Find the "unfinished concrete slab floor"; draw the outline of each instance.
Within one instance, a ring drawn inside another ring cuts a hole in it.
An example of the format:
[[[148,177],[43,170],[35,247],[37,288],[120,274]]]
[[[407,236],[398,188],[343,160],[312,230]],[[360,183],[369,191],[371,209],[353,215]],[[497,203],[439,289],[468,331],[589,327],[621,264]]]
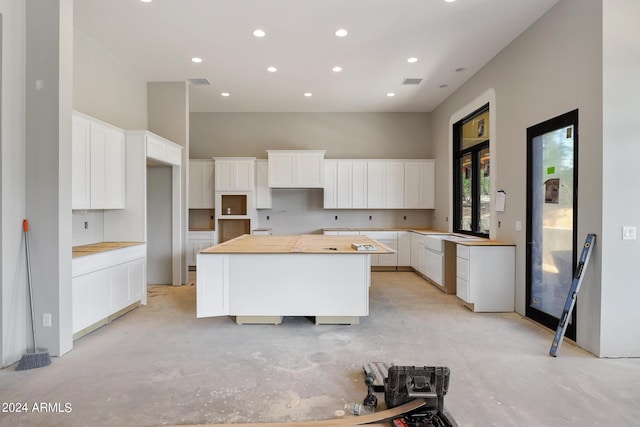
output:
[[[373,361],[385,361],[400,365],[445,365],[451,369],[450,390],[444,403],[461,426],[637,426],[640,422],[640,359],[599,359],[565,341],[557,359],[547,355],[553,334],[516,314],[485,314],[468,312],[454,295],[446,295],[412,272],[382,273],[372,274],[370,317],[363,318],[358,326],[315,325],[308,318],[286,317],[281,325],[236,325],[230,317],[199,319],[195,318],[195,286],[156,286],[149,288],[149,303],[75,342],[73,351],[44,368],[16,372],[13,366],[0,371],[0,400],[4,403],[27,403],[27,413],[0,413],[1,426],[146,426],[178,424],[300,421],[333,418],[346,402],[361,401],[366,395],[362,365]],[[33,404],[45,403],[53,413],[33,412]],[[379,393],[380,410],[384,407],[384,396]]]

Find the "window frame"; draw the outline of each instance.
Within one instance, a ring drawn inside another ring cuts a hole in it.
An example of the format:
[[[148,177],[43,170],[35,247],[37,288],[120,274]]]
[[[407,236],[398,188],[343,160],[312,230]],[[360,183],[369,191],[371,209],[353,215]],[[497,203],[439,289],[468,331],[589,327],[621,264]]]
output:
[[[453,145],[453,232],[463,234],[489,238],[490,234],[491,221],[489,221],[489,230],[485,233],[480,230],[481,219],[480,217],[481,169],[480,154],[484,149],[489,149],[489,159],[491,158],[490,139],[488,131],[485,140],[479,141],[475,144],[466,148],[461,148],[463,140],[462,136],[463,130],[463,126],[480,115],[490,111],[490,105],[487,103],[467,116],[452,125]],[[471,190],[471,209],[472,215],[471,226],[471,230],[466,230],[462,229],[462,213],[463,209],[462,194],[462,184],[461,180],[462,172],[462,160],[466,155],[471,155],[471,172],[473,176]]]

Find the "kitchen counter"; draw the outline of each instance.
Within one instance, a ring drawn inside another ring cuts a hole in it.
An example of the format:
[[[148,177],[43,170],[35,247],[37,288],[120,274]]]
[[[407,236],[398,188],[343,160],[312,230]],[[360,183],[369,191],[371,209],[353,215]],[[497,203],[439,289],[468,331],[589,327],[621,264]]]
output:
[[[75,258],[114,250],[128,247],[133,246],[144,244],[144,242],[99,242],[95,243],[86,245],[74,246],[72,249],[72,257]]]
[[[376,241],[365,236],[305,235],[291,235],[287,236],[277,235],[244,235],[206,249],[199,253],[205,254],[218,253],[264,253],[293,254],[297,253],[318,254],[361,254],[365,252],[370,254],[393,253],[394,250]],[[375,245],[376,250],[358,251],[351,247],[351,243]]]
[[[197,254],[197,317],[235,316],[237,323],[280,323],[284,316],[314,316],[317,324],[359,324],[359,317],[369,315],[369,292],[372,255],[389,253],[393,250],[366,236],[302,235],[287,236],[273,235],[245,235],[201,251]],[[351,243],[376,245],[376,250],[359,251],[352,248]]]

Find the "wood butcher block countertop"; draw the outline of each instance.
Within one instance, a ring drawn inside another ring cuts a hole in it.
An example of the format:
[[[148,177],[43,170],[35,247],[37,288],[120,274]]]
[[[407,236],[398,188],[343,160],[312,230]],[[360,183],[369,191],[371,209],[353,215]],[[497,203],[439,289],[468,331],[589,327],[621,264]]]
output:
[[[201,251],[202,254],[260,253],[267,253],[282,254],[286,253],[321,254],[367,254],[393,253],[394,250],[376,241],[365,236],[353,235],[346,236],[326,235],[244,235]],[[375,245],[376,250],[358,251],[351,247],[351,243]]]
[[[72,257],[75,258],[94,254],[108,251],[142,244],[145,242],[100,242],[86,245],[76,246],[73,247]]]

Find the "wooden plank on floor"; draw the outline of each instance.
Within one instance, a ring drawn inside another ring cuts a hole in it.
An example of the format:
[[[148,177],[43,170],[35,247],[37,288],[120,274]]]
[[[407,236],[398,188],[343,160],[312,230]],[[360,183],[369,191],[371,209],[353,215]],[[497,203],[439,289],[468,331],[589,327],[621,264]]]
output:
[[[291,427],[334,427],[343,426],[374,425],[378,426],[389,425],[384,422],[395,418],[421,407],[426,403],[424,399],[417,399],[394,408],[371,414],[356,416],[349,416],[344,418],[316,421],[298,422],[276,423],[263,423],[223,424],[209,424],[189,425],[192,427],[274,427],[280,426]],[[185,425],[174,425],[172,426],[162,426],[165,427],[180,427]]]

